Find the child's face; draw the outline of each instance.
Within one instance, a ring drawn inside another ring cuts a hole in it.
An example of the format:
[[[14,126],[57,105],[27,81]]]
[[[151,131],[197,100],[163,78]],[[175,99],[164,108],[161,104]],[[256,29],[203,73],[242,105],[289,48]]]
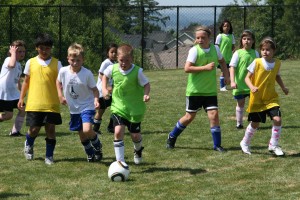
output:
[[[78,56],[74,55],[70,55],[67,57],[68,61],[68,62],[73,69],[75,71],[79,70],[83,64],[83,62],[84,60],[82,55],[80,53]]]
[[[38,51],[39,57],[43,60],[47,60],[51,57],[51,53],[52,47],[50,46],[40,45],[35,49]]]
[[[264,59],[265,57],[265,60],[270,61],[272,61],[274,54],[274,49],[271,48],[271,44],[267,43],[265,43],[261,48],[261,55]]]
[[[243,48],[248,50],[251,49],[252,46],[254,41],[253,41],[252,37],[248,36],[245,36],[242,38],[242,42]]]
[[[223,33],[227,34],[229,32],[230,28],[230,24],[227,22],[225,22],[223,26]]]
[[[120,54],[119,52],[118,58],[118,62],[122,70],[126,71],[127,70],[131,68],[132,62],[133,61],[132,56],[128,55]]]
[[[209,44],[210,42],[209,37],[207,32],[200,30],[201,31],[197,31],[195,35],[196,40],[195,42],[200,45],[201,48],[209,48]]]
[[[26,47],[20,46],[17,48],[16,55],[16,60],[19,61],[23,60],[25,56],[26,51],[25,48]]]
[[[112,61],[116,61],[117,59],[117,48],[113,47],[109,49],[108,54],[108,58]]]

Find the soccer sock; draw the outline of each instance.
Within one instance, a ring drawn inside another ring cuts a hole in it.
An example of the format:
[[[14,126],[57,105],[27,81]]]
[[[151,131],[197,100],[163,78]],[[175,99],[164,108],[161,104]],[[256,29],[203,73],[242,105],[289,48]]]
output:
[[[173,130],[169,133],[169,136],[172,138],[177,138],[182,132],[187,127],[183,125],[178,121],[176,125]]]
[[[53,157],[54,150],[56,145],[56,141],[55,139],[51,139],[45,138],[46,142],[46,155],[47,159],[49,157]]]
[[[281,134],[281,131],[282,127],[280,126],[273,126],[272,129],[272,133],[271,138],[269,144],[271,146],[278,146],[278,142]]]
[[[142,147],[142,136],[140,140],[136,142],[137,141],[133,141],[135,151],[136,150],[137,151],[141,149]]]
[[[94,120],[93,130],[95,131],[99,131],[101,125],[102,119],[99,120],[95,119]]]
[[[26,145],[33,146],[34,144],[34,140],[35,142],[36,137],[32,138],[34,137],[30,137],[28,133],[26,135]]]
[[[238,107],[237,105],[236,110],[236,117],[237,125],[243,125],[243,118],[244,108],[242,107]]]
[[[124,155],[124,141],[122,140],[114,140],[114,147],[116,159],[117,161],[121,161],[125,162]]]
[[[247,126],[244,137],[242,141],[244,144],[249,145],[253,136],[257,129],[252,128],[251,123]]]
[[[221,146],[221,131],[220,126],[213,126],[215,127],[211,127],[211,130],[210,128],[212,136],[214,145],[214,148]]]
[[[221,88],[225,87],[225,83],[224,78],[223,76],[220,76],[220,88]]]
[[[102,146],[97,134],[96,134],[95,138],[91,139],[91,143],[94,148],[96,151],[100,151],[102,147]]]
[[[94,150],[92,146],[90,141],[89,140],[85,140],[87,141],[81,142],[84,147],[84,149],[87,155],[93,155],[94,154]]]
[[[14,125],[13,126],[12,131],[13,133],[16,132],[20,131],[22,127],[24,121],[24,117],[22,117],[18,115],[17,114]]]

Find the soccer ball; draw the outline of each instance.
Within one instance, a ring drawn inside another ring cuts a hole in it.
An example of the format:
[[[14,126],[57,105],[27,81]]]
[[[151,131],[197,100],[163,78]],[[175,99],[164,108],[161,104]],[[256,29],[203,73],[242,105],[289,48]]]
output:
[[[130,173],[129,168],[129,166],[124,162],[120,161],[116,161],[112,163],[111,164],[108,171],[108,176],[111,180],[116,182],[125,181],[128,179]]]

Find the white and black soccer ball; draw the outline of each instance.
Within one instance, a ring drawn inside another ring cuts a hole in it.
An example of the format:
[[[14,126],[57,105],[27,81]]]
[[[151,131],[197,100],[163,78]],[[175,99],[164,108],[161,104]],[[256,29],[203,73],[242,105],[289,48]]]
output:
[[[108,171],[108,177],[113,181],[119,182],[124,181],[126,181],[128,178],[130,173],[129,166],[124,162],[120,161],[116,161],[112,163],[111,164]]]

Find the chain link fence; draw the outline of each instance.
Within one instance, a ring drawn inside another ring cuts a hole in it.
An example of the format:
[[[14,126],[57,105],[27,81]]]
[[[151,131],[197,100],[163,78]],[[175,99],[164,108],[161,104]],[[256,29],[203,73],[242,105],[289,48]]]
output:
[[[63,64],[67,66],[67,47],[74,42],[82,43],[85,48],[85,63],[92,71],[97,72],[101,63],[106,57],[105,52],[106,46],[111,43],[130,43],[135,49],[135,63],[146,69],[152,69],[183,68],[189,49],[193,46],[194,38],[194,27],[201,25],[207,25],[212,31],[211,41],[213,43],[219,31],[219,26],[224,19],[228,19],[232,22],[237,48],[242,30],[251,28],[255,33],[257,45],[264,36],[274,36],[280,47],[277,53],[280,57],[291,58],[298,58],[300,48],[299,33],[299,6],[181,6],[167,7],[163,6],[151,7],[133,7],[77,6],[33,6],[11,5],[0,5],[0,59],[2,63],[7,55],[10,42],[21,38],[27,45],[27,58],[35,56],[34,38],[38,32],[46,32],[51,34],[54,39],[53,55],[59,58]],[[285,41],[288,36],[292,41]],[[283,31],[287,28],[291,31]],[[288,51],[289,46],[293,47]]]

